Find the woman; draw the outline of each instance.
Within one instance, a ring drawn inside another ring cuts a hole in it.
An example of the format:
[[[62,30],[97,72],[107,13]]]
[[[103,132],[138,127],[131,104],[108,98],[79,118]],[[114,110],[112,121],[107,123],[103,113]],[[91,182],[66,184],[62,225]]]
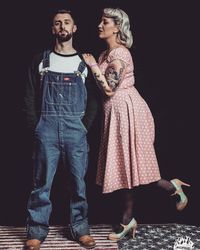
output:
[[[125,236],[129,231],[133,230],[133,238],[137,225],[136,221],[132,216],[133,200],[131,190],[136,186],[156,182],[158,186],[169,192],[180,195],[180,200],[177,204],[177,208],[180,212],[186,205],[188,200],[181,187],[183,185],[190,186],[178,179],[167,181],[161,178],[153,144],[154,142],[154,123],[152,115],[149,108],[134,86],[134,76],[133,72],[134,68],[132,58],[128,49],[132,46],[132,37],[128,15],[120,9],[105,8],[103,12],[102,20],[98,27],[99,31],[99,37],[105,41],[107,45],[107,50],[100,55],[98,64],[92,54],[84,54],[84,58],[86,63],[91,69],[95,78],[103,93],[103,102],[104,118],[98,163],[97,178],[97,184],[103,185],[103,193],[108,193],[124,188],[126,200],[122,217],[123,227],[121,233],[113,233],[108,236],[112,240],[118,240]]]

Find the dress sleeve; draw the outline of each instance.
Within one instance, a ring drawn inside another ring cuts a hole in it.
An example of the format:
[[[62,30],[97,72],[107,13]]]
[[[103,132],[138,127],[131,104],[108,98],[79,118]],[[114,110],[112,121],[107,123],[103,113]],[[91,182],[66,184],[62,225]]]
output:
[[[111,51],[108,57],[108,62],[110,63],[115,60],[120,60],[124,62],[126,65],[129,61],[130,57],[130,53],[128,49],[124,48],[120,48],[122,47],[118,48],[117,48]]]

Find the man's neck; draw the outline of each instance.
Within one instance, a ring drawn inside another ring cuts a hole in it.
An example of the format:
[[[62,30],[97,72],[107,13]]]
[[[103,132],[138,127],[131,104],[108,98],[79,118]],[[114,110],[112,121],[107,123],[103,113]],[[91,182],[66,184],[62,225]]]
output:
[[[71,42],[66,42],[62,43],[56,42],[54,49],[55,51],[56,52],[60,54],[67,55],[73,54],[77,52],[73,47]]]

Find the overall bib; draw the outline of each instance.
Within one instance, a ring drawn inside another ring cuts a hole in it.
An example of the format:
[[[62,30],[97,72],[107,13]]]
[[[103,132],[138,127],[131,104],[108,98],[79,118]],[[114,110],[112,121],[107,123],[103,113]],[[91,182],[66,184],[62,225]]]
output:
[[[86,197],[86,189],[84,179],[87,167],[88,157],[88,147],[86,137],[87,131],[81,120],[85,112],[86,107],[87,95],[86,89],[81,75],[85,69],[86,65],[82,60],[76,72],[70,73],[63,73],[53,72],[48,70],[49,64],[49,57],[50,51],[45,51],[43,58],[43,74],[41,78],[42,104],[40,119],[35,130],[35,148],[34,171],[34,186],[28,202],[28,225],[27,227],[29,239],[38,239],[42,241],[46,238],[49,230],[49,218],[51,213],[52,207],[50,199],[50,192],[53,180],[58,164],[60,158],[63,158],[63,163],[68,162],[70,185],[70,224],[69,226],[72,239],[76,239],[83,235],[89,234],[89,230],[87,218],[87,213],[88,207]]]

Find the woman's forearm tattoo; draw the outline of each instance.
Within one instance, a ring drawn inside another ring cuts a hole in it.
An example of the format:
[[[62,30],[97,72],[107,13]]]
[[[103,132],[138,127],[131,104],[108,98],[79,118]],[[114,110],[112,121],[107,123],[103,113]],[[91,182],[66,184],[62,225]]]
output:
[[[99,84],[102,88],[103,86],[103,89],[106,89],[106,84],[100,79],[98,78],[100,78],[100,74],[94,73],[94,77],[98,85]]]

